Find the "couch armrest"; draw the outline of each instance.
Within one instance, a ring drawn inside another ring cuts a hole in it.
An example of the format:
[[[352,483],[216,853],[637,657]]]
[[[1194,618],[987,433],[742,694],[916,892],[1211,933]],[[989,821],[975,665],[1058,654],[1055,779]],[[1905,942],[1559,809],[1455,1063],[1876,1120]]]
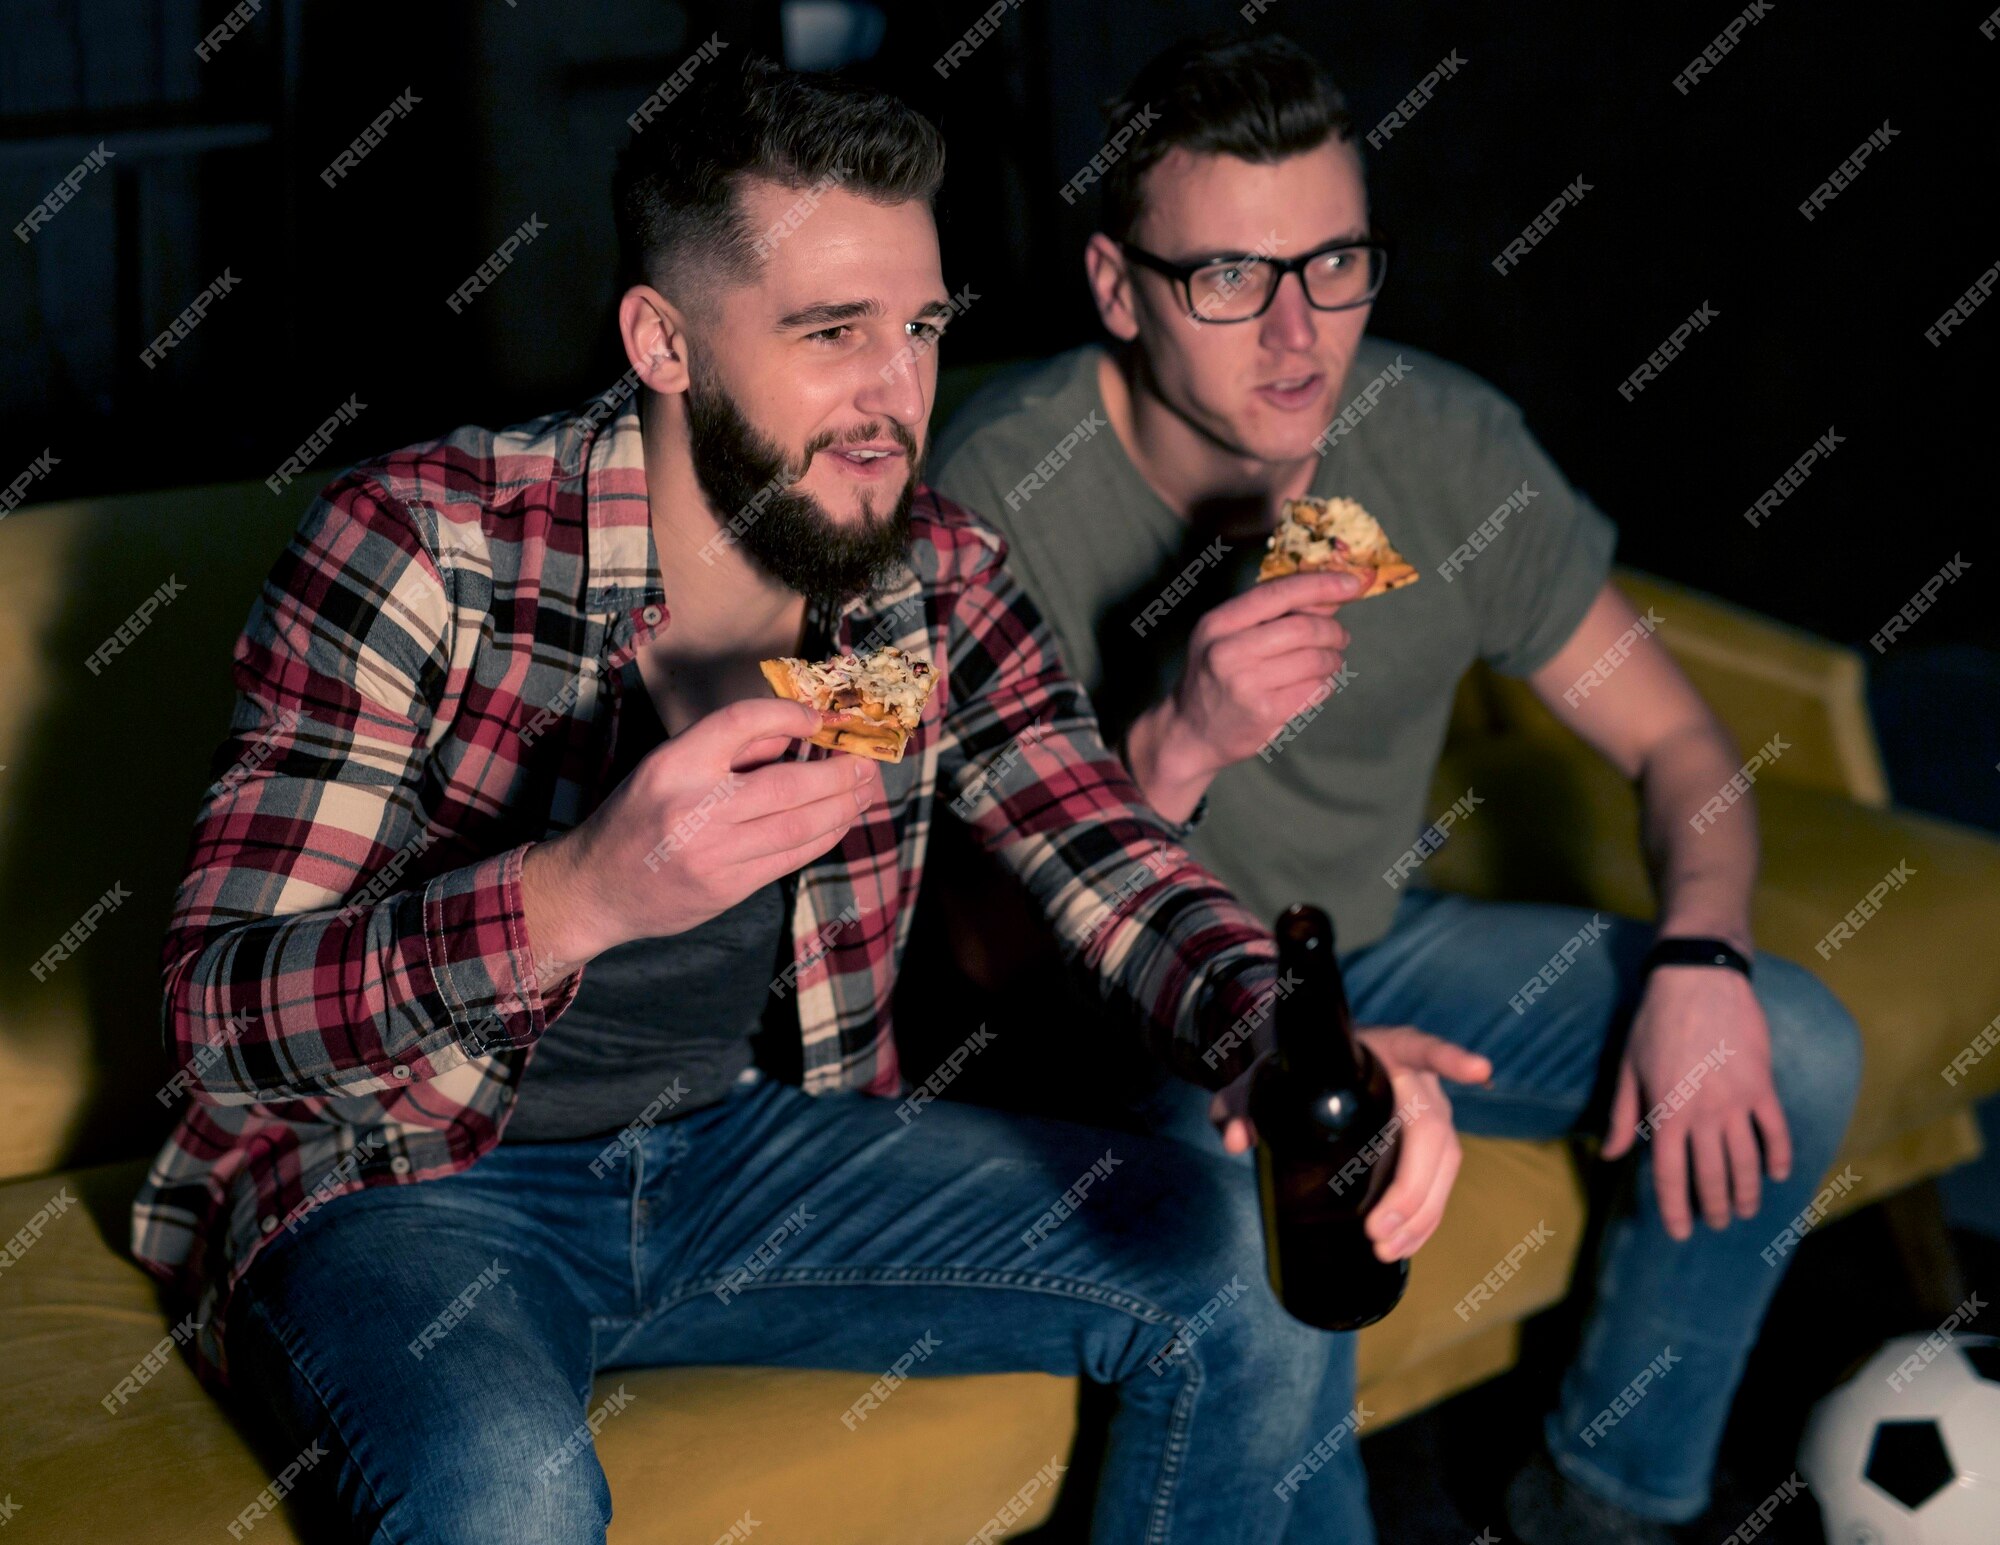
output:
[[[1781,734],[1789,748],[1760,775],[1760,782],[1782,782],[1838,794],[1865,805],[1884,808],[1889,802],[1888,785],[1866,706],[1866,670],[1857,652],[1678,585],[1623,567],[1613,579],[1641,612],[1653,607],[1660,617],[1659,635],[1698,690],[1746,752]],[[1488,724],[1543,739],[1569,736],[1524,680],[1499,677],[1481,667],[1471,691],[1483,697]],[[1462,702],[1452,728],[1459,735],[1477,726]]]

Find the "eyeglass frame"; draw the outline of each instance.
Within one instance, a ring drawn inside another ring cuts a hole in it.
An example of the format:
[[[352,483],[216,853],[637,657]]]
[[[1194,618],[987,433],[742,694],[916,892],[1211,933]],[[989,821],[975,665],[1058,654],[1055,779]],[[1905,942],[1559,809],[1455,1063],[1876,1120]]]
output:
[[[1178,263],[1148,251],[1125,239],[1118,242],[1121,252],[1138,263],[1177,282],[1189,319],[1205,325],[1230,325],[1257,319],[1268,313],[1287,274],[1297,274],[1307,303],[1314,309],[1331,312],[1370,304],[1380,293],[1385,281],[1390,252],[1387,244],[1380,236],[1337,239],[1289,260],[1258,253],[1218,253],[1193,263]],[[1244,317],[1218,318],[1201,315],[1192,298],[1191,279],[1198,271],[1222,263],[1255,261],[1273,266],[1277,274],[1260,309]],[[1362,299],[1328,307],[1312,300],[1303,270],[1312,262],[1335,250],[1370,249],[1379,254],[1380,273],[1368,295]]]

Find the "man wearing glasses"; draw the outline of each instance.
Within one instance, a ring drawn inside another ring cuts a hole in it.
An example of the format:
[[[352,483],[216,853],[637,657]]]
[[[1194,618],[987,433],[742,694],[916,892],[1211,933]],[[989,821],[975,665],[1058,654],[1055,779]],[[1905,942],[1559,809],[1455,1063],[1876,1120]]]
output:
[[[1363,337],[1388,259],[1371,234],[1360,156],[1339,91],[1302,49],[1268,36],[1178,44],[1145,66],[1108,120],[1149,112],[1150,128],[1109,170],[1084,266],[1110,344],[1076,349],[976,396],[940,438],[937,486],[1003,529],[1012,570],[1042,608],[1143,791],[1165,817],[1193,824],[1188,846],[1262,917],[1305,899],[1334,913],[1356,1016],[1366,1024],[1413,1024],[1489,1056],[1492,1085],[1452,1091],[1460,1127],[1493,1136],[1602,1136],[1607,1159],[1640,1153],[1628,1199],[1609,1221],[1582,1346],[1504,1503],[1512,1529],[1528,1543],[1658,1541],[1706,1507],[1715,1455],[1741,1368],[1780,1274],[1759,1253],[1813,1194],[1843,1135],[1859,1077],[1858,1032],[1840,1004],[1803,968],[1754,950],[1748,918],[1758,847],[1748,798],[1706,828],[1693,818],[1742,766],[1742,755],[1609,578],[1615,528],[1545,457],[1511,403],[1475,376],[1423,351]],[[1425,806],[1457,681],[1476,659],[1528,680],[1558,716],[1638,785],[1659,907],[1654,924],[1555,907],[1476,901],[1419,888],[1423,858],[1484,800],[1468,789],[1449,817]],[[1283,499],[1353,497],[1380,521],[1422,580],[1352,607],[1356,581],[1324,574],[1251,582]],[[1364,1473],[1348,1444],[1298,1498],[1349,1520],[1347,1538],[1367,1538]],[[1147,1118],[1205,1139],[1200,1093],[1161,1085],[1138,1102]],[[1602,691],[1577,687],[1607,654],[1621,661]],[[1224,1147],[1244,1153],[1248,1134],[1226,1118]],[[1351,1336],[1334,1365],[1352,1381]],[[1701,1068],[1695,1097],[1668,1098]]]

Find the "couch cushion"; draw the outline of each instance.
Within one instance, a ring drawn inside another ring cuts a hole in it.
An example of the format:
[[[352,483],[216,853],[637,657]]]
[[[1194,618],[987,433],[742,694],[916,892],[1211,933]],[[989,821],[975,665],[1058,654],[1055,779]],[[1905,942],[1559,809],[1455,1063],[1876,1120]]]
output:
[[[599,1377],[597,1401],[625,1385],[633,1400],[597,1437],[614,1496],[613,1541],[698,1545],[724,1534],[747,1509],[774,1539],[812,1540],[823,1545],[929,1545],[974,1534],[1054,1455],[1067,1458],[1075,1431],[1077,1381],[1032,1373],[912,1380],[850,1434],[838,1419],[876,1375],[790,1369],[679,1368],[619,1371]],[[0,1242],[46,1208],[52,1212],[20,1257],[0,1273],[0,1494],[18,1506],[13,1532],[29,1540],[214,1542],[292,1456],[255,1439],[255,1420],[237,1425],[195,1379],[169,1337],[148,1278],[107,1241],[121,1241],[142,1165],[125,1163],[0,1185]],[[281,1515],[255,1524],[258,1542],[296,1545],[292,1523]],[[113,1393],[165,1339],[165,1355],[121,1401]],[[1016,1530],[1040,1523],[1053,1498],[1037,1497]]]

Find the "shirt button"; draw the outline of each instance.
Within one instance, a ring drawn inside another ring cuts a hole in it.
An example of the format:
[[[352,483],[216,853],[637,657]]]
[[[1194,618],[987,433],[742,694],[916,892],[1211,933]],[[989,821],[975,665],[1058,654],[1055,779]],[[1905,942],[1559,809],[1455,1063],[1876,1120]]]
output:
[[[400,1080],[408,1080],[411,1075],[408,1065],[398,1063],[392,1069],[393,1076]]]
[[[266,1215],[259,1221],[262,1232],[268,1233],[274,1230],[278,1225],[279,1219],[273,1215]]]
[[[410,1171],[411,1163],[407,1157],[399,1155],[392,1158],[390,1166],[393,1173],[399,1174],[406,1174]]]
[[[648,625],[658,625],[663,615],[661,608],[655,605],[649,605],[642,611],[642,619]]]

